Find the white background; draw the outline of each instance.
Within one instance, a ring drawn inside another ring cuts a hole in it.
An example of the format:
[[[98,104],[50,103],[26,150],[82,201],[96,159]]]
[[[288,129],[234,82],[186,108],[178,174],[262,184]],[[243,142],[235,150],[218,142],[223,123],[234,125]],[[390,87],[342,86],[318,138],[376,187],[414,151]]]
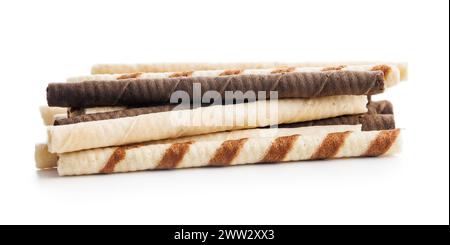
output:
[[[390,0],[354,1],[202,1],[31,1],[0,1],[0,32],[1,116],[0,223],[63,224],[136,224],[431,224],[449,224],[449,219],[449,67],[449,1],[394,1]],[[91,64],[101,63],[170,62],[193,61],[217,62],[238,61],[344,61],[368,60],[407,61],[410,67],[410,80],[381,95],[394,103],[399,128],[406,128],[404,152],[399,156],[379,159],[358,159],[212,169],[197,169],[149,172],[96,176],[59,178],[55,172],[37,172],[34,167],[33,145],[46,139],[37,107],[46,103],[45,90],[47,82],[60,82],[69,76],[89,74]]]

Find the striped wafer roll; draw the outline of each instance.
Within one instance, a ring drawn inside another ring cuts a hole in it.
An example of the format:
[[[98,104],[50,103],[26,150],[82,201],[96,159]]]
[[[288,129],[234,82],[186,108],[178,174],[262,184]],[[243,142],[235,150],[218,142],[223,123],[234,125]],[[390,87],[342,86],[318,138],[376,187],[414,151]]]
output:
[[[325,134],[303,135],[294,135],[270,138],[244,138],[235,140],[191,142],[168,144],[144,145],[132,145],[83,151],[71,153],[61,154],[58,161],[58,172],[60,176],[138,171],[145,170],[166,169],[187,168],[209,166],[226,166],[246,164],[283,162],[294,161],[356,157],[370,157],[393,154],[399,150],[400,144],[400,129],[384,131],[354,132],[341,132]]]
[[[128,79],[154,79],[163,78],[186,77],[212,77],[236,75],[267,75],[279,73],[292,73],[311,72],[344,71],[374,71],[379,70],[384,72],[385,78],[385,85],[388,87],[395,85],[400,81],[400,72],[397,66],[386,64],[378,65],[360,65],[356,66],[348,65],[337,65],[317,67],[273,67],[262,69],[251,69],[235,68],[212,70],[193,70],[181,72],[180,71],[164,72],[139,72],[124,74],[102,74],[86,76],[73,77],[66,80],[70,83],[76,82],[93,81],[118,81]]]
[[[276,62],[242,63],[166,63],[132,64],[102,64],[94,65],[91,70],[91,74],[117,74],[126,73],[155,72],[168,72],[187,71],[210,70],[220,70],[227,69],[225,70],[242,69],[264,69],[276,67],[329,67],[352,66],[377,65],[388,65],[397,67],[400,73],[400,80],[407,80],[408,76],[408,67],[407,63],[395,63],[375,62],[305,62],[301,63],[297,62]]]
[[[147,144],[166,144],[181,143],[194,141],[198,142],[203,141],[233,140],[239,139],[244,137],[259,138],[289,136],[287,135],[297,134],[306,135],[322,133],[340,132],[351,131],[361,131],[361,125],[334,125],[330,126],[319,126],[295,128],[267,128],[249,129],[215,133],[191,136],[184,137],[173,139],[161,140],[144,143]],[[41,169],[52,168],[57,166],[58,154],[48,152],[47,144],[38,144],[35,148],[35,154],[36,168]]]
[[[242,96],[253,93],[250,99],[255,99],[264,91],[265,98],[269,98],[270,91],[277,91],[278,99],[295,98],[312,98],[339,95],[370,95],[384,92],[384,79],[382,71],[331,71],[329,72],[285,73],[266,75],[246,75],[223,77],[189,77],[154,79],[129,79],[115,82],[101,81],[94,81],[78,83],[50,83],[47,88],[47,101],[50,106],[78,107],[113,106],[123,106],[165,104],[170,103],[175,92],[181,93],[191,100],[195,98],[194,84],[199,85],[198,95],[202,98],[208,93],[215,91],[220,100],[233,101],[234,97],[229,98],[229,92],[240,92]]]
[[[312,99],[292,99],[259,101],[248,103],[203,107],[190,110],[183,110],[146,114],[137,116],[57,126],[51,126],[47,128],[49,151],[53,153],[61,153],[94,148],[129,144],[162,139],[173,138],[232,130],[261,127],[280,124],[314,120],[352,114],[366,113],[367,96],[332,96]]]

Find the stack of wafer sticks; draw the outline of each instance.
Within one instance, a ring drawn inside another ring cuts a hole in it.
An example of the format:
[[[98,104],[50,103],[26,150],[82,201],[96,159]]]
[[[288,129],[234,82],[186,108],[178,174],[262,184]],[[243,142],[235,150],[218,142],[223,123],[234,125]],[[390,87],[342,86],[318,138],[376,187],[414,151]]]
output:
[[[356,63],[196,63],[121,65],[97,65],[92,68],[92,75],[69,78],[64,83],[50,83],[47,88],[47,106],[41,107],[41,115],[47,127],[48,138],[46,144],[37,144],[35,150],[36,165],[40,169],[56,168],[60,176],[127,172],[145,170],[186,168],[206,166],[225,166],[245,164],[290,162],[295,161],[355,157],[370,157],[394,154],[399,151],[401,131],[395,125],[392,104],[388,101],[372,101],[372,97],[407,79],[407,65],[398,63],[362,62]]]

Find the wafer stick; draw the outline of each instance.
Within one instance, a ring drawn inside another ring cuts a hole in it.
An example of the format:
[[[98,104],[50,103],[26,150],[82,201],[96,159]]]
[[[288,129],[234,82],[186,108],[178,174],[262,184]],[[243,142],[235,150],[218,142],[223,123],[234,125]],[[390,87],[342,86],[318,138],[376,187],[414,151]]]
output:
[[[94,148],[128,144],[163,139],[240,129],[262,127],[278,124],[315,120],[350,114],[358,114],[367,112],[367,96],[332,96],[312,99],[294,99],[259,101],[248,103],[203,107],[190,110],[184,110],[147,114],[138,116],[58,126],[47,127],[49,151],[53,153],[61,153]]]
[[[266,75],[247,75],[223,77],[190,77],[155,79],[130,79],[116,82],[96,81],[77,83],[57,83],[49,84],[47,88],[47,97],[48,105],[53,106],[76,107],[111,106],[123,106],[165,104],[170,103],[174,92],[184,92],[192,101],[196,91],[192,88],[196,83],[200,88],[199,95],[203,98],[205,94],[214,90],[223,100],[227,100],[227,91],[233,92],[238,91],[244,94],[252,92],[260,97],[260,92],[265,92],[265,98],[269,97],[270,91],[278,91],[278,99],[293,98],[312,98],[337,95],[370,95],[384,92],[384,80],[382,71],[361,72],[357,71],[333,71],[328,72],[289,73]]]
[[[235,140],[192,142],[168,144],[144,145],[132,145],[90,150],[71,153],[61,154],[58,163],[58,174],[62,176],[138,171],[145,170],[187,168],[209,166],[225,166],[260,163],[268,163],[352,157],[371,157],[394,154],[400,149],[400,129],[395,130],[362,132],[343,132],[300,136],[296,135],[268,138],[244,138]]]
[[[56,165],[58,158],[57,154],[50,153],[48,150],[47,144],[36,144],[35,147],[35,163],[37,168],[40,169],[45,169],[52,168],[56,167]]]
[[[270,137],[280,137],[295,134],[306,135],[322,133],[353,131],[361,131],[361,125],[333,125],[331,126],[318,126],[295,128],[286,128],[280,129],[276,128],[256,129],[248,129],[225,132],[221,132],[201,135],[190,136],[173,139],[161,140],[144,143],[147,144],[169,144],[196,141],[231,140],[239,139],[243,137],[259,138]],[[58,158],[58,154],[48,152],[47,144],[37,144],[35,150],[36,167],[39,169],[43,169],[56,167]]]
[[[178,107],[175,105],[168,104],[170,105],[165,105],[146,107],[132,108],[128,109],[97,113],[85,114],[80,115],[62,119],[54,121],[54,125],[64,125],[77,123],[84,122],[104,120],[113,119],[136,116],[146,114],[170,111],[174,109],[184,109],[183,107]],[[185,108],[186,110],[190,108]]]
[[[93,66],[91,70],[91,74],[113,74],[128,73],[151,72],[166,72],[189,71],[205,70],[236,69],[261,69],[277,67],[338,67],[344,65],[344,66],[383,65],[397,66],[400,72],[400,78],[402,81],[408,79],[408,67],[407,63],[395,63],[377,62],[371,61],[373,62],[306,62],[302,63],[296,62],[281,62],[237,63],[166,63],[132,64],[98,64]]]
[[[103,120],[112,119],[135,116],[145,114],[168,111],[175,109],[190,109],[190,106],[184,107],[169,104],[169,105],[154,106],[148,107],[133,108],[121,110],[117,110],[105,112],[95,113],[88,113],[93,111],[85,111],[89,114],[84,114],[76,116],[75,115],[68,118],[59,119],[54,121],[54,125],[64,125],[85,122]],[[392,104],[388,101],[371,101],[367,106],[369,114],[393,114],[393,109]],[[348,120],[340,120],[330,121],[337,125],[343,124],[347,124]],[[369,129],[371,130],[393,129],[391,128],[378,127],[376,128]],[[356,119],[350,120],[352,125],[359,124]],[[375,121],[378,117],[373,117]],[[323,122],[327,125],[330,123]],[[393,115],[391,120],[393,123]],[[363,124],[365,122],[359,122]]]
[[[384,72],[385,78],[385,86],[390,87],[396,84],[400,81],[400,72],[397,66],[386,64],[381,65],[360,65],[356,66],[346,65],[342,65],[318,67],[274,67],[262,69],[243,69],[239,68],[233,69],[205,70],[195,70],[182,72],[178,71],[168,72],[154,72],[146,73],[140,72],[125,74],[102,74],[86,76],[73,77],[67,79],[67,82],[73,83],[73,82],[96,81],[118,81],[126,79],[153,79],[162,78],[185,77],[212,77],[236,75],[267,75],[277,73],[308,72],[341,71],[374,71],[379,70]]]

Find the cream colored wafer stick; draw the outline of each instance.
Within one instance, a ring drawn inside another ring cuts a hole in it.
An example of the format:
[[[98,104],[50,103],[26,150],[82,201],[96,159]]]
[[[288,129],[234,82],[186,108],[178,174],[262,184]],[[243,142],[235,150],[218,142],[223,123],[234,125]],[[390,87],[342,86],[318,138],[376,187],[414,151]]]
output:
[[[44,125],[53,125],[54,121],[54,116],[60,114],[67,114],[67,108],[60,107],[56,107],[40,106],[39,108],[41,117],[43,121]]]
[[[400,71],[396,65],[382,64],[384,65],[361,65],[355,66],[349,65],[314,67],[298,67],[278,68],[276,67],[260,69],[242,69],[228,70],[224,69],[216,70],[198,70],[187,72],[165,72],[157,73],[159,72],[145,73],[121,74],[102,74],[96,75],[75,77],[67,79],[67,82],[99,81],[115,81],[133,78],[146,79],[165,78],[185,76],[186,77],[214,77],[228,75],[266,75],[283,72],[313,72],[334,71],[338,70],[345,71],[375,71],[380,70],[385,72],[385,86],[390,87],[400,82]]]
[[[398,67],[400,75],[400,79],[403,81],[408,79],[408,67],[407,63],[384,62],[370,61],[368,62],[306,62],[302,63],[296,62],[271,62],[249,63],[166,63],[132,64],[98,64],[93,66],[91,70],[91,74],[119,74],[128,73],[151,72],[168,72],[191,71],[209,70],[252,69],[263,69],[277,67],[323,67],[347,65],[351,66],[368,65],[376,65],[389,64]]]
[[[147,144],[165,144],[180,143],[192,141],[200,142],[201,141],[224,140],[235,140],[243,137],[250,138],[278,137],[295,134],[306,135],[322,133],[353,131],[361,131],[361,125],[333,125],[329,126],[316,126],[293,128],[276,128],[254,129],[246,129],[227,132],[223,132],[200,135],[183,137],[179,138],[155,141],[146,143]],[[36,158],[36,167],[40,169],[56,167],[58,158],[56,153],[52,153],[48,152],[47,145],[41,144],[36,146],[35,152]]]
[[[384,131],[348,132],[328,133],[330,134],[296,135],[267,138],[244,138],[235,140],[219,141],[206,141],[168,144],[140,145],[106,148],[61,154],[58,163],[58,172],[60,176],[139,171],[144,170],[165,169],[186,168],[208,166],[227,166],[245,164],[310,160],[352,157],[365,157],[395,154],[400,148],[400,129]]]
[[[35,163],[37,168],[40,169],[45,169],[52,168],[56,167],[56,165],[58,158],[57,154],[50,153],[47,148],[47,144],[36,144],[35,147]]]
[[[140,115],[138,116],[57,126],[47,127],[49,151],[53,153],[62,153],[94,148],[120,145],[187,136],[232,130],[261,127],[272,125],[314,120],[350,114],[358,114],[367,112],[367,96],[332,96],[310,99],[294,99],[258,101],[249,103],[203,107],[190,110],[182,110]]]

